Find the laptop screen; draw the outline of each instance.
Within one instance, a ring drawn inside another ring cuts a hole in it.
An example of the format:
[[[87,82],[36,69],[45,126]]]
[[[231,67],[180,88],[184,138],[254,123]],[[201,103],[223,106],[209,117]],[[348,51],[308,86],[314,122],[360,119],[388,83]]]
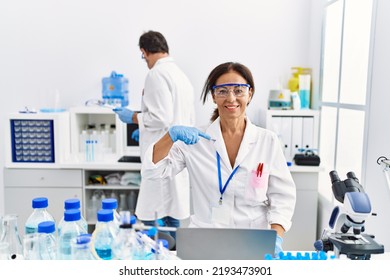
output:
[[[176,244],[177,256],[184,260],[263,260],[266,254],[274,254],[276,238],[276,231],[269,229],[241,229],[219,228],[178,228],[176,234]]]

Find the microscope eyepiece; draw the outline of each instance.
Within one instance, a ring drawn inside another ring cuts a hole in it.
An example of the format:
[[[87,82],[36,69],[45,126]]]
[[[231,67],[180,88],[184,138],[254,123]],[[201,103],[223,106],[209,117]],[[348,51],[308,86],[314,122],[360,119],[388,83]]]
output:
[[[359,181],[354,172],[351,171],[347,173],[347,178],[352,179],[359,183]]]
[[[329,173],[331,180],[332,185],[333,183],[341,181],[340,180],[340,179],[338,175],[337,171],[334,170]]]

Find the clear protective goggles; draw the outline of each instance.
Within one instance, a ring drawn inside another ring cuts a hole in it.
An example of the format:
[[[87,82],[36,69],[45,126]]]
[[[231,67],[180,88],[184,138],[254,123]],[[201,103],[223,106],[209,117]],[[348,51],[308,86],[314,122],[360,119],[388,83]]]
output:
[[[229,83],[225,83],[227,84],[222,84],[213,86],[212,88],[213,94],[217,97],[222,98],[226,98],[229,94],[230,91],[232,91],[234,96],[237,97],[241,97],[247,94],[248,94],[250,86],[249,84]]]

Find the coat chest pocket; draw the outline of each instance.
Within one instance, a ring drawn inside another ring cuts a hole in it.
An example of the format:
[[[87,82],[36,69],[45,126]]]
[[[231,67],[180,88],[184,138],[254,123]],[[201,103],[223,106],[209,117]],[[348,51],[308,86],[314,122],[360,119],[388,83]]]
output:
[[[248,175],[247,182],[245,190],[245,195],[246,199],[250,205],[256,205],[263,204],[268,199],[266,195],[268,189],[269,171],[265,170],[265,172],[264,170],[260,176],[256,170],[252,170]]]

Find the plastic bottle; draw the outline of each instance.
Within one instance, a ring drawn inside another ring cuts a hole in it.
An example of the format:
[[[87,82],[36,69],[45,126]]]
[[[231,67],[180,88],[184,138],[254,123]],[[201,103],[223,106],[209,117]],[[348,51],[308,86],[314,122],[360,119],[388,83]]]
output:
[[[119,212],[128,210],[126,194],[124,193],[120,193],[119,196],[119,209],[118,207]]]
[[[86,232],[88,232],[88,224],[86,220],[81,213],[81,209],[80,209],[81,205],[80,204],[80,200],[77,198],[71,198],[73,199],[69,199],[65,200],[64,205],[64,210],[77,209],[79,209],[80,211],[81,216],[79,221],[78,222],[81,227],[85,229]],[[63,226],[64,221],[64,217],[62,217],[62,218],[58,224],[57,228],[58,236],[60,235],[62,226]]]
[[[136,217],[131,215],[130,221],[122,223],[119,228],[119,232],[113,242],[112,248],[113,250],[113,258],[119,260],[130,260],[141,259],[141,251],[142,249],[141,244],[137,237],[137,235],[133,227],[136,222]],[[130,212],[126,211],[127,212],[130,214]]]
[[[293,67],[291,68],[292,72],[292,75],[288,82],[288,88],[289,88],[291,93],[300,91],[299,90],[299,76],[302,72],[303,71],[301,67]]]
[[[23,255],[25,260],[38,260],[40,259],[39,252],[39,233],[37,232],[35,233],[24,234],[23,239]]]
[[[116,153],[116,126],[115,124],[111,124],[110,126],[109,139],[109,145],[111,148],[112,153]]]
[[[112,243],[116,237],[116,233],[113,226],[112,227],[114,217],[113,216],[113,211],[109,209],[102,209],[98,211],[97,216],[98,221],[97,221],[95,229],[92,235],[93,245],[96,252],[100,259],[105,260],[111,260],[113,256],[112,251]]]
[[[102,79],[102,96],[105,103],[116,106],[120,106],[124,107],[128,105],[128,79],[123,76],[123,74],[118,74],[114,71],[112,71],[110,77],[106,77]]]
[[[39,259],[46,260],[56,260],[57,258],[57,240],[55,224],[53,221],[46,221],[38,224],[39,242]]]
[[[86,130],[82,130],[82,131],[79,136],[79,152],[83,154],[84,152],[85,154],[86,146],[86,141],[89,140],[89,136]]]
[[[106,198],[102,199],[102,209],[104,209],[111,210],[113,213],[113,220],[117,230],[119,229],[120,221],[120,216],[117,210],[118,206],[118,202],[117,199],[113,198]]]
[[[180,258],[175,255],[177,254],[175,254],[169,250],[169,242],[165,239],[158,239],[157,242],[157,250],[156,259],[161,260],[180,260]]]
[[[310,94],[311,76],[308,74],[302,74],[300,75],[299,76],[299,95],[301,103],[301,108],[304,109],[309,109],[310,107],[310,101],[311,99]]]
[[[47,221],[51,221],[55,222],[55,220],[52,215],[48,212],[48,198],[44,197],[37,197],[32,200],[32,208],[34,209],[32,213],[28,218],[26,221],[25,226],[25,234],[33,233],[37,233],[38,231],[38,225],[40,222]]]
[[[97,260],[96,252],[95,252],[93,247],[92,246],[92,235],[90,234],[82,234],[72,239],[71,244],[71,251],[72,259],[75,260]]]
[[[149,237],[149,235],[154,235],[155,231],[157,235],[157,228],[153,228],[147,231],[138,231],[137,234],[137,238],[139,239],[142,244],[142,254],[141,259],[146,260],[155,260],[158,258],[157,257],[156,253],[158,249],[158,245],[157,244],[154,240]]]
[[[105,124],[101,124],[100,127],[101,142],[102,146],[102,150],[103,154],[109,152],[109,129],[108,125]]]
[[[135,190],[131,190],[129,193],[128,198],[128,206],[130,211],[134,214],[135,212],[137,200],[137,192]]]
[[[71,209],[64,212],[64,223],[61,230],[61,234],[58,237],[58,259],[65,260],[72,259],[71,252],[71,240],[76,237],[82,234],[86,234],[88,232],[84,228],[79,225],[79,221],[81,217],[80,209]]]

